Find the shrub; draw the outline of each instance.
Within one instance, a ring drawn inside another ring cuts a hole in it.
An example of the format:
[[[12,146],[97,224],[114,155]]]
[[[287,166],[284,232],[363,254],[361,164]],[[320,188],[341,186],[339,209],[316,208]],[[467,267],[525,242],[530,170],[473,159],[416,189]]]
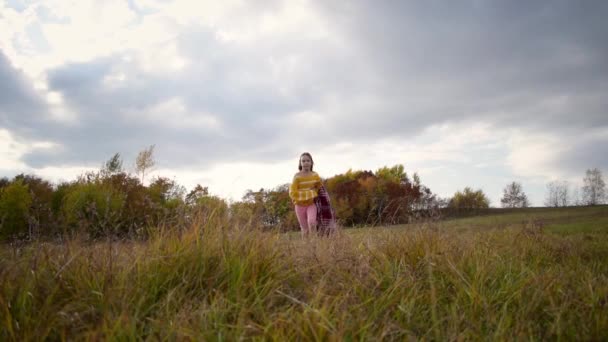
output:
[[[449,202],[448,206],[451,208],[464,209],[474,209],[489,208],[489,201],[488,197],[484,194],[482,190],[473,191],[470,187],[466,187],[462,192],[457,191],[453,197]]]
[[[77,183],[65,196],[62,211],[67,225],[72,229],[78,228],[83,229],[88,233],[94,237],[100,236],[107,233],[115,233],[120,229],[121,223],[121,212],[125,202],[125,196],[106,185],[95,183]]]

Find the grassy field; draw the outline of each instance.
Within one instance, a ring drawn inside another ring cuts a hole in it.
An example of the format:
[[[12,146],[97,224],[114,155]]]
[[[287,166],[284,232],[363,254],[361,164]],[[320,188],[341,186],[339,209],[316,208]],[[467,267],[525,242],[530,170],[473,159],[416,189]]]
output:
[[[547,339],[608,340],[608,207],[591,208],[531,209],[507,214],[389,227],[348,229],[329,239],[313,238],[303,242],[297,233],[284,234],[260,231],[245,227],[230,227],[206,218],[180,234],[165,230],[147,242],[108,242],[88,243],[72,240],[62,244],[36,243],[23,247],[0,246],[0,340],[97,340],[101,339],[210,340],[264,339],[275,340],[396,340],[413,339],[436,340],[530,340]]]

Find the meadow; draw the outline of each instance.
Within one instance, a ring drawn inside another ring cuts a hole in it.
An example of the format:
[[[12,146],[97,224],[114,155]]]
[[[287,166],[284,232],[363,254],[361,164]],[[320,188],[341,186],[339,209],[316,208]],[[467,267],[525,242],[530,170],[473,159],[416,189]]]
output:
[[[218,340],[419,340],[608,340],[608,206],[554,209],[534,208],[493,215],[440,221],[423,221],[401,226],[342,229],[334,237],[302,240],[299,234],[268,231],[249,226],[231,226],[211,215],[200,218],[184,232],[165,226],[146,241],[106,241],[88,242],[75,237],[62,242],[36,242],[25,245],[0,245],[0,340]]]

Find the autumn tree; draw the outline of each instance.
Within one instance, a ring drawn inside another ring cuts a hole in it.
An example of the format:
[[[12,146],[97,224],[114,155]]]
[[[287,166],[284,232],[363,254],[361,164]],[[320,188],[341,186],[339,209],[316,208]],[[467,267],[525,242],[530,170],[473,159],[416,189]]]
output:
[[[136,173],[141,175],[141,181],[143,185],[146,172],[150,171],[152,167],[156,164],[153,154],[155,145],[150,145],[149,147],[139,152],[139,153],[136,159],[135,165],[135,169]]]
[[[582,189],[583,193],[583,203],[587,205],[597,205],[603,203],[606,196],[605,187],[605,183],[603,179],[602,174],[600,170],[596,168],[592,169],[588,169],[585,176],[583,180],[584,184]]]
[[[465,209],[475,209],[488,208],[490,202],[488,198],[481,189],[475,191],[469,187],[465,187],[463,191],[457,191],[454,195],[449,202],[448,207],[452,208]]]
[[[411,181],[404,169],[403,165],[399,164],[391,167],[381,167],[374,174],[370,171],[357,171],[349,170],[345,173],[327,179],[326,184],[327,189],[332,197],[332,204],[340,221],[345,225],[369,225],[407,223],[413,216],[418,215],[422,211],[437,207],[437,199],[428,188],[421,184],[420,179],[416,173],[413,174],[413,181]]]
[[[149,219],[151,213],[154,205],[150,198],[146,187],[142,185],[139,178],[135,175],[130,174],[123,171],[123,172],[114,173],[101,178],[99,182],[121,194],[124,198],[124,206],[119,209],[119,214],[122,224],[120,233],[132,233],[136,232],[141,233],[144,231],[144,227],[152,223]]]
[[[523,192],[521,184],[517,182],[512,182],[506,186],[503,190],[503,196],[501,200],[502,207],[509,208],[524,208],[529,206],[529,202],[526,194]]]

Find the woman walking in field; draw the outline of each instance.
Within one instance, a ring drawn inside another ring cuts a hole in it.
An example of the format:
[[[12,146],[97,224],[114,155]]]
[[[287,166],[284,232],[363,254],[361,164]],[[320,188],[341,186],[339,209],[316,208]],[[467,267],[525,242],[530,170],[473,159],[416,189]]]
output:
[[[321,179],[317,173],[313,171],[314,162],[310,153],[304,152],[299,159],[298,171],[294,176],[290,188],[289,195],[295,205],[295,211],[301,230],[303,238],[309,236],[312,232],[317,231],[321,235],[329,235],[335,228],[335,222],[333,212],[329,200],[329,196],[322,183]]]

